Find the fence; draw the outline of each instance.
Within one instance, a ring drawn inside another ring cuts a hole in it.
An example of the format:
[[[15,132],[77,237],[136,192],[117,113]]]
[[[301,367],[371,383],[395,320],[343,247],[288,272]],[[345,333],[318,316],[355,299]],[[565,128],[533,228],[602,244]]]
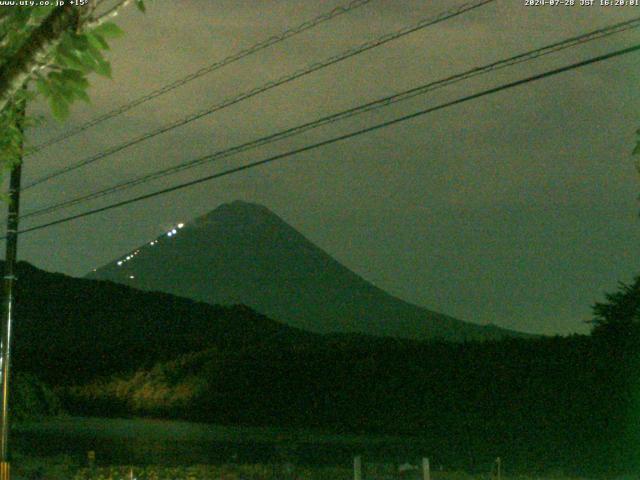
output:
[[[354,480],[394,480],[398,479],[407,480],[430,480],[431,478],[429,458],[424,457],[419,462],[413,462],[409,461],[400,463],[381,463],[369,462],[363,463],[362,456],[355,456],[353,464],[354,468]]]
[[[363,457],[360,455],[354,457],[353,466],[353,480],[431,480],[430,458],[424,457],[419,461],[410,462],[412,461],[389,463],[363,462]],[[502,480],[502,460],[499,456],[492,464],[488,477],[489,480]]]

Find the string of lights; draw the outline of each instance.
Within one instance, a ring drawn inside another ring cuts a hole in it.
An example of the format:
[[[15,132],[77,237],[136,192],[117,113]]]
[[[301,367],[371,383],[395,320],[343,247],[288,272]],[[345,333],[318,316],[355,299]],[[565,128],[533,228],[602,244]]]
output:
[[[147,94],[118,107],[68,131],[58,136],[52,138],[37,145],[30,150],[29,155],[32,155],[46,148],[61,142],[122,114],[136,107],[185,85],[203,76],[225,67],[242,59],[311,29],[323,23],[361,7],[374,0],[354,0],[343,6],[339,6],[329,11],[289,29],[230,55],[179,79],[163,86]]]
[[[36,217],[129,189],[142,184],[225,158],[297,135],[322,126],[394,104],[473,77],[522,63],[615,34],[640,27],[640,16],[631,20],[619,23],[566,39],[501,60],[432,82],[352,108],[248,142],[228,148],[206,156],[185,162],[119,183],[101,190],[26,212],[21,218]]]
[[[246,164],[169,187],[97,208],[24,229],[17,232],[21,234],[36,231],[124,206],[190,187],[195,185],[271,163],[286,158],[375,131],[434,112],[506,90],[560,74],[572,70],[583,67],[624,55],[640,50],[640,44],[637,45],[550,70],[491,88],[444,103],[385,121],[369,127],[335,137]]]
[[[225,100],[208,108],[189,115],[181,119],[89,157],[45,175],[25,185],[21,190],[26,190],[65,174],[94,163],[111,155],[177,128],[193,122],[204,117],[275,88],[378,47],[415,32],[463,14],[495,1],[496,0],[476,0],[447,10],[435,16],[423,19],[416,23],[367,42],[287,75]]]

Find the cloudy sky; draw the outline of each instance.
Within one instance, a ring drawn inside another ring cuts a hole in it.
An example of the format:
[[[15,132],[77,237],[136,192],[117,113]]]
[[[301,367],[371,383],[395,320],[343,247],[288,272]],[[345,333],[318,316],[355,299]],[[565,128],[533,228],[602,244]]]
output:
[[[170,225],[196,217],[224,203],[239,199],[264,204],[337,259],[374,284],[406,300],[465,320],[540,333],[586,332],[592,303],[639,272],[639,178],[629,154],[638,127],[640,52],[631,54],[479,99],[255,169],[164,196],[22,236],[19,257],[45,269],[80,276],[162,233]],[[640,7],[526,6],[524,0],[497,0],[491,4],[407,36],[237,104],[25,192],[22,209],[28,211],[287,128],[359,104],[640,15]],[[251,45],[344,3],[348,0],[182,0],[154,0],[144,15],[132,8],[117,18],[127,36],[112,42],[113,80],[93,78],[92,105],[76,105],[67,124],[53,122],[42,104],[33,105],[33,112],[47,115],[41,126],[29,133],[34,145]],[[25,160],[26,182],[359,44],[441,12],[460,3],[453,0],[372,0],[369,4],[197,80]],[[465,82],[323,129],[141,186],[120,194],[23,223],[23,228],[282,152],[568,63],[640,43],[640,31],[633,30]]]

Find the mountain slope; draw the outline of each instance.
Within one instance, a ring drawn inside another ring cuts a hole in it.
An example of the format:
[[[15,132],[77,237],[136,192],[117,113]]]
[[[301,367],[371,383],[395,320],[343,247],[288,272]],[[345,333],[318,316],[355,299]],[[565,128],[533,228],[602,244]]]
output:
[[[18,369],[35,373],[48,382],[56,384],[81,382],[95,377],[136,370],[160,361],[168,361],[180,355],[213,348],[234,352],[239,352],[265,345],[275,349],[318,341],[318,336],[280,324],[243,306],[224,307],[211,305],[158,292],[144,292],[110,282],[79,279],[40,270],[24,262],[19,262],[16,297],[16,319],[14,325],[14,363]]]
[[[87,278],[105,279],[142,289],[162,291],[214,304],[244,304],[270,317],[299,328],[320,333],[335,332],[360,332],[373,335],[423,339],[440,338],[454,340],[494,338],[517,333],[490,326],[482,326],[461,321],[400,300],[372,285],[336,261],[265,207],[238,201],[220,207],[188,224],[176,229],[127,255],[90,273]]]

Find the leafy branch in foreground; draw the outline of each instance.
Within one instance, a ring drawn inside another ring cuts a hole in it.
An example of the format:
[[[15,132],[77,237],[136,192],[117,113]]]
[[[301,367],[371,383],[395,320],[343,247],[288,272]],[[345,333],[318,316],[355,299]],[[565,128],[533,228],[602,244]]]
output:
[[[82,6],[66,5],[58,7],[15,7],[0,9],[0,171],[11,167],[19,157],[22,140],[22,128],[18,128],[15,105],[23,101],[30,101],[38,95],[46,97],[55,118],[62,120],[68,117],[70,105],[77,100],[89,101],[88,89],[90,85],[88,76],[93,73],[111,78],[111,65],[104,55],[109,48],[109,41],[123,35],[122,30],[109,20],[114,17],[133,0],[120,0],[106,12],[98,13],[96,0],[89,0]],[[138,9],[144,12],[145,7],[143,0],[134,0]],[[37,89],[31,91],[24,88],[33,79]],[[27,118],[25,125],[33,124],[33,118]]]

